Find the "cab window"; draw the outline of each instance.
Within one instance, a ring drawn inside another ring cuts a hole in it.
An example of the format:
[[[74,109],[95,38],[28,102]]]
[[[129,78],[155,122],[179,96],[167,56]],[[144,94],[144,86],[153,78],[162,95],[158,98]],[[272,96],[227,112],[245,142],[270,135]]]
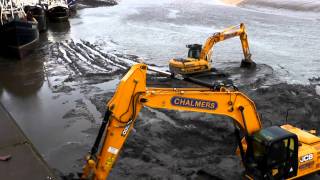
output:
[[[189,58],[192,58],[199,59],[200,55],[200,51],[198,50],[189,50],[188,55]]]
[[[262,161],[265,155],[266,151],[265,146],[261,144],[261,141],[260,143],[257,139],[253,141],[253,145],[254,159],[258,161]]]
[[[290,156],[293,154],[294,148],[294,142],[290,142],[292,141],[292,138],[288,139],[284,139],[273,143],[270,148],[269,151],[269,156],[267,161],[268,165],[272,165],[279,164],[287,162],[288,156]],[[292,145],[293,143],[293,147]],[[292,147],[292,151],[291,149]]]

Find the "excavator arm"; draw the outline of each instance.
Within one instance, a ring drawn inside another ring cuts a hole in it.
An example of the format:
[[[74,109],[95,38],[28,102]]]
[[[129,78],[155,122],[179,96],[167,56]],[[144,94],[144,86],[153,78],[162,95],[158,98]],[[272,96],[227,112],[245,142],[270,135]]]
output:
[[[177,110],[208,113],[211,114],[228,116],[232,118],[242,130],[250,135],[262,128],[259,117],[256,112],[255,104],[243,94],[237,91],[230,91],[226,89],[222,88],[218,91],[214,91],[208,88],[163,88],[148,88],[145,94],[140,97],[140,101],[143,106],[154,108],[159,108],[171,110]]]
[[[131,130],[142,105],[139,101],[139,96],[146,93],[146,72],[147,68],[146,65],[137,64],[133,66],[129,71],[122,79],[119,84],[116,92],[112,98],[107,104],[105,116],[94,144],[87,158],[87,164],[85,165],[81,179],[88,179],[92,174],[92,179],[99,180],[105,180],[109,173],[119,154],[119,153]],[[101,150],[98,156],[96,154],[98,151],[104,133],[105,135]]]
[[[138,114],[143,106],[154,108],[161,108],[166,109],[199,112],[228,116],[235,120],[236,123],[243,131],[248,133],[249,135],[261,129],[259,117],[256,113],[256,109],[254,103],[242,93],[237,91],[230,91],[224,88],[219,91],[214,91],[209,88],[146,88],[146,74],[147,66],[142,64],[138,64],[133,66],[129,72],[124,76],[119,85],[116,92],[112,98],[107,104],[107,111],[96,141],[87,160],[84,170],[82,178],[86,180],[92,172],[96,180],[104,180],[108,175],[119,154],[119,153],[131,130]],[[100,154],[96,156],[99,147],[99,143],[105,131],[105,136],[102,148]]]
[[[244,60],[242,61],[248,62],[252,62],[251,57],[251,55],[249,47],[245,25],[242,23],[238,26],[233,26],[226,29],[221,32],[214,33],[214,34],[207,39],[201,51],[200,55],[200,59],[212,60],[211,59],[211,52],[214,45],[219,42],[238,36],[240,37],[242,48],[244,56]]]

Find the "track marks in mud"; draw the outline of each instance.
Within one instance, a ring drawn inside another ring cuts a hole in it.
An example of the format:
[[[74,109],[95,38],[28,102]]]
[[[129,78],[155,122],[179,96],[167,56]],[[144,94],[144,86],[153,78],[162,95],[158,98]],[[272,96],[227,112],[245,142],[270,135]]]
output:
[[[77,78],[91,78],[94,76],[111,76],[118,75],[122,73],[126,70],[133,64],[137,62],[138,57],[131,55],[123,55],[112,53],[105,53],[101,51],[98,47],[94,45],[84,41],[80,41],[76,42],[72,40],[68,40],[66,41],[53,43],[50,47],[51,54],[50,58],[54,60],[56,64],[61,66],[61,69],[64,69],[64,71],[68,72],[69,76]]]
[[[77,60],[77,62],[81,68],[83,73],[87,74],[88,72],[91,73],[99,73],[97,72],[105,73],[111,70],[104,62],[98,61],[101,59],[96,59],[91,58],[90,53],[89,53],[83,49],[79,48],[72,40],[70,43],[65,42],[61,43],[63,49],[64,48],[65,49],[68,56],[72,61],[72,62],[76,62],[73,60]]]
[[[72,76],[84,76],[88,74],[92,74],[100,72],[107,72],[107,68],[104,69],[98,66],[96,66],[92,65],[91,61],[84,58],[82,54],[84,53],[76,46],[74,46],[74,42],[72,41],[71,43],[67,43],[65,42],[61,43],[57,43],[52,46],[53,50],[51,51],[57,51],[57,57],[59,64],[64,64],[65,66],[69,71]],[[77,53],[80,51],[82,53]]]

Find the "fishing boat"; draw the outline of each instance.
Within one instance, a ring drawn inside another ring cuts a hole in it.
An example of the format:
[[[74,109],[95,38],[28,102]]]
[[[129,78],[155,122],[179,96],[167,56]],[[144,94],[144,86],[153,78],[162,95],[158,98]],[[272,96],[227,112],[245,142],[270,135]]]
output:
[[[18,0],[1,0],[0,3],[0,54],[7,56],[12,56],[16,57],[20,59],[30,53],[34,48],[39,38],[38,24],[36,20],[31,15],[24,12],[22,3]]]
[[[39,32],[43,32],[47,30],[47,26],[46,13],[45,11],[47,4],[43,3],[42,2],[37,0],[33,1],[32,1],[29,0],[24,2],[24,10],[26,14],[30,14],[29,13],[37,20],[38,24],[38,28]]]
[[[49,19],[50,20],[55,22],[59,22],[68,21],[69,14],[69,10],[68,5],[66,0],[48,0],[48,8],[47,15]]]

